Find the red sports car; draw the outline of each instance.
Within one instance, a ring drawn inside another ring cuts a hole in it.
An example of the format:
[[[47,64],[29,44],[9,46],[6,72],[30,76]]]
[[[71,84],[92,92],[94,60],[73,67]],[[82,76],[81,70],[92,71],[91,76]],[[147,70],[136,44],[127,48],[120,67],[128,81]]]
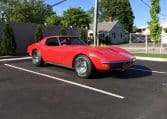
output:
[[[87,45],[81,40],[77,37],[69,36],[48,36],[50,37],[45,37],[40,41],[31,45],[28,46],[27,51],[30,56],[32,56],[32,61],[34,65],[39,66],[43,65],[45,63],[49,63],[67,67],[74,69],[79,77],[85,78],[89,78],[92,74],[94,70],[102,71],[119,70],[126,70],[134,63],[135,59],[135,57],[129,52],[121,48],[113,46],[103,47],[94,47]]]

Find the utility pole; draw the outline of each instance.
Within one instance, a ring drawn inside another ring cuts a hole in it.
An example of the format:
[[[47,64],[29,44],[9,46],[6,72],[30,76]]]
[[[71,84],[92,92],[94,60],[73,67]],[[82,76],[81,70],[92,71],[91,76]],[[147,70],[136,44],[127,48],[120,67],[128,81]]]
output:
[[[98,46],[98,42],[100,41],[97,41],[97,25],[98,11],[98,0],[95,0],[94,13],[94,22],[93,29],[94,43],[94,47]]]
[[[146,55],[148,52],[148,36],[146,32],[145,37],[145,41],[146,51]]]

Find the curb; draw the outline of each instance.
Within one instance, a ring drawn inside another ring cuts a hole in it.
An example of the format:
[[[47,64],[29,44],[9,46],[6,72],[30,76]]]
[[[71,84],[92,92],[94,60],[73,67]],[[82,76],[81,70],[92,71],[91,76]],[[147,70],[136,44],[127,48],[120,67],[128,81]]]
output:
[[[136,56],[137,61],[138,60],[142,60],[153,61],[166,62],[167,62],[167,58],[159,58],[147,57],[142,57]]]

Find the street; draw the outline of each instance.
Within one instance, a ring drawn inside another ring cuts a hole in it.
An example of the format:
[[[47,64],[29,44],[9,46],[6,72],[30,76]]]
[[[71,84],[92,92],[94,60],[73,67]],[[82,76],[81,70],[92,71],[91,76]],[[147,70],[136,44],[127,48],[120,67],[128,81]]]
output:
[[[17,61],[4,61],[0,62],[0,118],[3,119],[62,119],[166,119],[167,115],[167,77],[167,73],[166,62],[162,62],[142,61],[137,60],[135,64],[128,72],[118,73],[114,72],[108,73],[96,73],[93,79],[82,79],[78,77],[73,70],[52,65],[46,65],[42,67],[36,67],[32,64],[30,58],[25,60]]]

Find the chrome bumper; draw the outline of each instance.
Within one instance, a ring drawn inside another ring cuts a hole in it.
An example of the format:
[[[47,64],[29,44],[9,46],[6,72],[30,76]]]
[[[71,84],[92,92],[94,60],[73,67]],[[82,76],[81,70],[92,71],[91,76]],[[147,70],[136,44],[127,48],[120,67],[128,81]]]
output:
[[[118,61],[110,62],[103,62],[103,64],[108,64],[109,65],[111,70],[123,70],[121,69],[125,70],[129,69],[134,63],[136,60],[137,59],[133,59],[131,60]]]

